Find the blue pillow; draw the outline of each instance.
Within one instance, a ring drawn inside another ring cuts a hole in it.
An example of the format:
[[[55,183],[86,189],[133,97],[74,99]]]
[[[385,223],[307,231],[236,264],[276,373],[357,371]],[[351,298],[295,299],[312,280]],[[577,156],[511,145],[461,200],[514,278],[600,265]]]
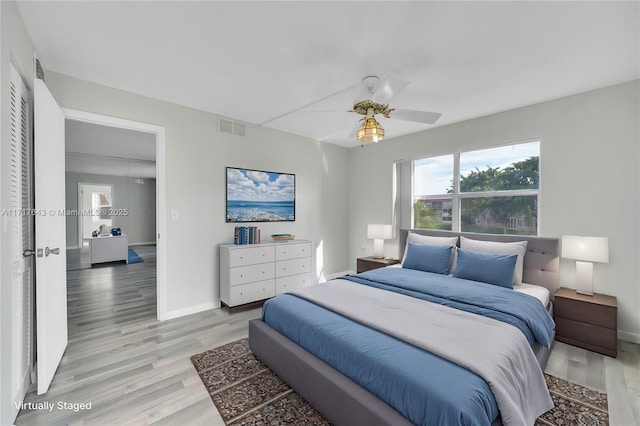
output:
[[[451,246],[440,246],[416,244],[409,242],[406,256],[403,264],[403,268],[411,269],[442,274],[448,274],[451,262]]]
[[[509,255],[477,252],[461,249],[457,249],[457,263],[453,275],[454,277],[487,283],[508,288],[513,288],[513,278],[514,270],[518,255],[514,254]]]

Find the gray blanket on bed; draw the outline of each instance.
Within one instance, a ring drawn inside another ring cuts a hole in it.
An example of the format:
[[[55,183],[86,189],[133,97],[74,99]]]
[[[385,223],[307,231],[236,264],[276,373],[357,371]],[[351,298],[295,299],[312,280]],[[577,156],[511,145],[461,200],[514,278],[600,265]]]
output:
[[[543,374],[532,350],[523,334],[515,327],[496,320],[396,293],[360,285],[346,280],[334,280],[329,282],[293,291],[291,293],[370,327],[381,331],[449,360],[474,372],[487,381],[494,394],[504,425],[533,425],[537,417],[553,407]]]

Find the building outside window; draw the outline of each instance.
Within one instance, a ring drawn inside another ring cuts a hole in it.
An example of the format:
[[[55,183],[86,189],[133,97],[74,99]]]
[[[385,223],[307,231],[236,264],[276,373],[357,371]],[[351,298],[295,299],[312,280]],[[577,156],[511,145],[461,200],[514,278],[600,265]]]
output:
[[[540,174],[539,169],[539,141],[530,142],[413,160],[413,227],[424,228],[497,234],[509,234],[538,235],[538,205]]]

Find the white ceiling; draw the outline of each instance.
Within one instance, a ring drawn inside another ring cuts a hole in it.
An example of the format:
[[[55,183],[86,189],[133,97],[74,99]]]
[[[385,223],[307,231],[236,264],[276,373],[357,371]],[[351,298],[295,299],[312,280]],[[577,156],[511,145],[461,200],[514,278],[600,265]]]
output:
[[[154,134],[66,119],[65,125],[66,171],[71,172],[133,177],[140,178],[156,178],[156,139]]]
[[[640,78],[640,17],[638,1],[616,2],[380,2],[372,1],[338,2],[203,1],[195,2],[148,1],[111,2],[27,2],[17,3],[45,69],[244,121],[346,146],[359,145],[349,135],[360,116],[347,112],[360,90],[359,82],[365,75],[393,76],[409,81],[410,85],[390,102],[392,107],[441,112],[438,126]],[[380,118],[388,138],[427,129],[433,126]]]
[[[154,134],[107,126],[73,120],[65,120],[65,149],[67,153],[86,154],[127,158],[141,160],[156,161],[156,138]]]

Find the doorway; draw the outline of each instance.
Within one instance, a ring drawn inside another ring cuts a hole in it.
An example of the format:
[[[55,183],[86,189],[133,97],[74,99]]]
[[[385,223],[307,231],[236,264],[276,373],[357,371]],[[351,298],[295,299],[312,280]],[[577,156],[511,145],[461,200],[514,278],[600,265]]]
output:
[[[110,214],[113,207],[113,184],[108,184],[90,183],[80,182],[78,185],[78,202],[77,209],[71,209],[67,206],[70,215],[76,218],[78,231],[77,248],[71,246],[71,242],[67,241],[67,271],[91,268],[90,238],[97,233],[101,226],[111,229],[114,225],[113,220],[113,216]],[[67,181],[69,178],[69,173],[67,173]]]
[[[63,108],[63,112],[67,121],[73,121],[86,124],[92,124],[117,129],[139,132],[152,136],[155,140],[155,233],[153,241],[156,245],[156,263],[157,273],[156,291],[157,319],[161,321],[167,318],[166,260],[166,244],[165,240],[166,230],[166,195],[165,160],[165,131],[163,127],[91,113]],[[123,159],[119,157],[110,155],[110,159]],[[128,162],[124,162],[126,168],[130,167]],[[104,149],[108,149],[107,144],[102,144]],[[80,232],[77,224],[75,229]],[[76,241],[81,241],[78,235]]]
[[[79,246],[83,247],[88,246],[87,240],[93,236],[103,226],[110,228],[114,226],[112,213],[113,209],[113,184],[86,183],[80,182],[78,185],[78,219]]]

